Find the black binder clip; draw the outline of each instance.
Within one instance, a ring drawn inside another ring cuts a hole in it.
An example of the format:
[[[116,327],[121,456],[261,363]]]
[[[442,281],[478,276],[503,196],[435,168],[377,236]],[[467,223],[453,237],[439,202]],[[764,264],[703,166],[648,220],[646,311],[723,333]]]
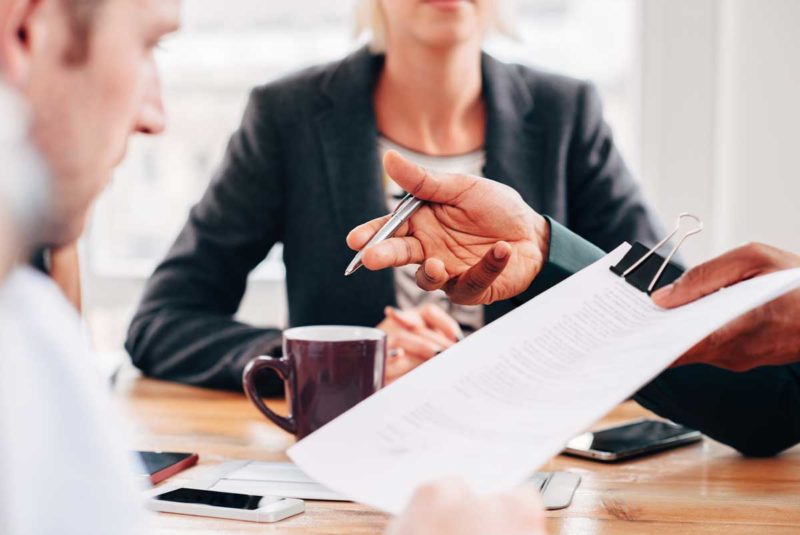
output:
[[[682,274],[683,270],[670,262],[678,249],[689,236],[699,233],[703,230],[703,223],[701,219],[691,213],[682,213],[677,217],[675,229],[655,246],[649,249],[637,241],[617,265],[610,267],[611,271],[625,279],[628,283],[649,295],[654,291],[673,282]],[[676,235],[680,229],[681,221],[684,217],[694,220],[698,225],[683,234],[665,259],[655,252]]]

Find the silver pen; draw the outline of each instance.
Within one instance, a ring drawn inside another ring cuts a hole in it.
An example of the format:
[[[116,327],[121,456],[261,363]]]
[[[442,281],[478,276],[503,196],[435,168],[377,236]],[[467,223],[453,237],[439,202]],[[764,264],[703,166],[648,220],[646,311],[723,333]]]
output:
[[[410,194],[407,194],[396,207],[388,221],[377,231],[369,241],[355,256],[345,271],[345,276],[350,276],[363,265],[361,261],[364,251],[369,247],[391,238],[398,229],[424,204],[423,200],[417,198]]]

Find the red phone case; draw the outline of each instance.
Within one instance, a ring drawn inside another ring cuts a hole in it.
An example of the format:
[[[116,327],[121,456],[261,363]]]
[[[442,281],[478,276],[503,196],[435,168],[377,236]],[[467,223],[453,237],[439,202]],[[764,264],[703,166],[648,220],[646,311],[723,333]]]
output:
[[[149,476],[150,481],[154,485],[194,465],[198,462],[199,458],[198,454],[194,453],[188,457],[159,471],[154,473]]]

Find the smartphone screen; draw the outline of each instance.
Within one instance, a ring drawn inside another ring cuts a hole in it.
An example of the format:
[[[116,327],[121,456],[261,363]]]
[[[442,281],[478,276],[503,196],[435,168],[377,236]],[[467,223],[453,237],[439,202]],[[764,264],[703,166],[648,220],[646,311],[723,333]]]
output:
[[[614,453],[632,450],[640,449],[654,443],[659,443],[682,435],[691,430],[676,425],[658,421],[644,421],[593,433],[590,449]]]
[[[180,488],[155,496],[154,499],[162,501],[207,505],[217,507],[246,510],[253,510],[258,509],[263,496],[258,496],[225,492],[198,489]]]
[[[622,456],[647,452],[696,441],[701,439],[700,433],[685,427],[668,422],[652,420],[646,420],[626,424],[621,426],[581,435],[570,441],[567,446],[567,453],[598,452],[618,455]]]

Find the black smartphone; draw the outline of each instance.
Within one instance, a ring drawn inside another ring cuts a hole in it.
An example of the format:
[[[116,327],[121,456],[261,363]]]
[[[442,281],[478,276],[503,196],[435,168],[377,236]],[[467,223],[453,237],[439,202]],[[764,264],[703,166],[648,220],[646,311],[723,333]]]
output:
[[[252,510],[258,509],[264,497],[244,494],[207,490],[184,488],[180,488],[161,494],[155,496],[154,499],[164,501],[204,505],[237,509]]]
[[[139,451],[138,453],[143,463],[144,467],[151,482],[154,485],[177,473],[190,467],[197,463],[199,456],[195,453],[166,452],[156,451]]]
[[[569,441],[564,451],[565,454],[601,461],[612,462],[639,456],[701,441],[702,437],[700,432],[666,421],[647,419],[642,419],[620,425],[582,434]]]

